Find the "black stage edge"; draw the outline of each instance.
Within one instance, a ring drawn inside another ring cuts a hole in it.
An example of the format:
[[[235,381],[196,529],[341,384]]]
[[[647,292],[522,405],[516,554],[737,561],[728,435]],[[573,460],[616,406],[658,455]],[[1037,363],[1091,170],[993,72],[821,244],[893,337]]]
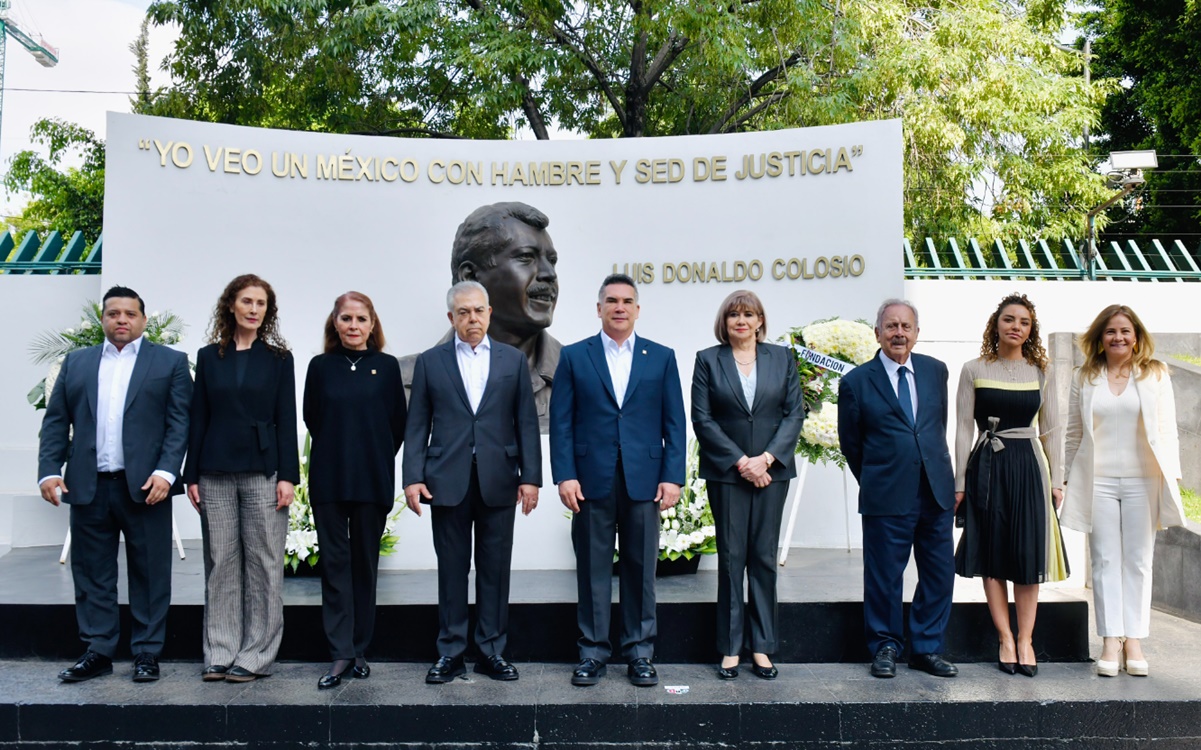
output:
[[[862,626],[862,560],[860,551],[793,549],[786,566],[779,569],[779,607],[782,639],[776,659],[789,663],[856,663],[868,661]],[[58,547],[15,548],[0,557],[0,659],[46,658],[60,660],[77,658],[84,648],[78,640],[70,566],[58,564]],[[576,591],[574,570],[513,571],[508,656],[516,662],[569,663],[576,661]],[[369,658],[382,662],[431,662],[436,658],[437,596],[436,570],[382,570],[379,577],[376,634]],[[698,574],[663,577],[657,583],[659,629],[655,658],[662,663],[707,664],[715,659],[715,607],[717,578],[715,570],[701,570]],[[1041,662],[1076,662],[1088,659],[1088,603],[1084,591],[1047,588],[1042,592],[1034,645]],[[186,560],[173,560],[172,597],[164,659],[201,661],[204,585],[201,553],[197,542],[188,542]],[[312,577],[288,577],[284,584],[285,624],[280,660],[323,663],[329,657],[321,623],[320,580]],[[996,662],[996,640],[979,581],[958,579],[945,648],[946,656],[958,662]],[[119,654],[128,656],[128,615],[126,611]],[[911,571],[906,577],[906,599],[911,597],[916,581]],[[120,601],[126,600],[122,570]]]
[[[663,686],[635,689],[616,668],[595,688],[572,688],[564,665],[523,664],[519,682],[498,684],[474,675],[441,687],[422,684],[423,665],[379,664],[369,680],[350,680],[335,690],[317,691],[318,665],[284,664],[272,677],[244,685],[200,682],[198,663],[167,663],[160,683],[136,685],[128,680],[128,662],[118,664],[118,674],[77,685],[58,684],[51,665],[40,661],[0,661],[0,747],[166,748],[512,748],[582,750],[629,748],[739,748],[833,750],[837,748],[956,748],[1090,750],[1184,749],[1201,745],[1201,707],[1196,682],[1174,672],[1163,654],[1152,657],[1152,678],[1098,678],[1087,664],[1045,664],[1036,679],[1004,675],[989,665],[964,665],[958,679],[941,679],[904,669],[892,681],[868,678],[864,665],[791,665],[780,662],[780,678],[770,683],[745,674],[733,681],[718,681],[711,666],[659,664]],[[687,693],[669,693],[663,685],[688,686]]]
[[[776,659],[791,663],[868,662],[862,630],[862,604],[850,602],[780,603],[781,644]],[[72,604],[0,604],[0,659],[46,658],[71,660],[82,653]],[[576,612],[574,603],[512,604],[510,614],[508,657],[517,662],[576,662]],[[376,661],[433,662],[436,658],[437,609],[435,605],[383,605],[377,612],[376,636],[369,657]],[[713,602],[659,603],[656,659],[666,663],[707,663],[715,659],[715,618]],[[1083,601],[1053,601],[1040,604],[1034,644],[1040,662],[1084,661],[1088,659],[1088,604]],[[943,652],[955,662],[994,662],[997,656],[996,638],[985,603],[955,603]],[[284,661],[324,662],[328,657],[319,605],[289,605],[285,607],[285,630],[279,658]],[[201,634],[203,611],[202,605],[173,605],[170,611],[163,659],[192,661],[202,659]],[[122,605],[122,637],[118,654],[128,658],[128,608]],[[615,630],[612,643],[621,642]],[[613,622],[619,622],[615,608]]]

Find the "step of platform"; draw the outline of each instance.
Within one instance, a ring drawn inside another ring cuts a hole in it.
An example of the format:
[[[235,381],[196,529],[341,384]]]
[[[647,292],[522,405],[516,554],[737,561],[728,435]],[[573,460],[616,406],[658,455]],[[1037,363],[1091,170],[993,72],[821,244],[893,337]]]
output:
[[[781,639],[776,658],[787,663],[851,663],[869,660],[863,637],[861,555],[840,550],[793,550],[788,566],[780,569],[778,586]],[[15,548],[0,559],[0,658],[74,659],[82,650],[77,634],[70,567],[57,564],[57,548]],[[567,663],[576,661],[575,571],[514,571],[507,656],[521,662]],[[376,633],[369,655],[375,661],[429,662],[436,659],[437,605],[436,571],[380,571]],[[666,663],[707,663],[715,659],[716,572],[703,570],[698,574],[658,579],[658,659]],[[1088,603],[1079,591],[1049,588],[1043,592],[1034,644],[1040,661],[1080,661],[1088,659]],[[173,565],[173,599],[163,656],[168,659],[198,660],[202,659],[203,579],[200,550],[190,547],[187,559]],[[319,579],[291,577],[285,581],[285,627],[280,659],[319,662],[329,657],[321,623]],[[948,657],[960,662],[993,662],[996,658],[996,639],[978,581],[958,581],[944,650]],[[128,655],[128,610],[123,608],[125,620],[119,654]],[[912,596],[914,579],[906,582],[907,599]],[[121,600],[125,601],[123,572],[120,578]]]

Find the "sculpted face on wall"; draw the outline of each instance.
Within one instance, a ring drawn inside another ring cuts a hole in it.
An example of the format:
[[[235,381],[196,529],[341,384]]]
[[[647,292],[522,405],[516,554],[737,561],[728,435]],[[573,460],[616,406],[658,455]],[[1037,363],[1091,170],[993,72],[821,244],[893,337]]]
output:
[[[478,207],[458,226],[451,252],[452,284],[467,280],[477,281],[487,289],[492,310],[488,334],[495,340],[515,347],[526,354],[542,432],[547,433],[550,394],[562,344],[546,331],[552,323],[559,290],[556,268],[558,254],[547,231],[549,218],[536,208],[520,202],[503,202]],[[405,385],[409,386],[415,355],[401,358]],[[443,337],[442,342],[449,341],[453,335],[453,330]]]

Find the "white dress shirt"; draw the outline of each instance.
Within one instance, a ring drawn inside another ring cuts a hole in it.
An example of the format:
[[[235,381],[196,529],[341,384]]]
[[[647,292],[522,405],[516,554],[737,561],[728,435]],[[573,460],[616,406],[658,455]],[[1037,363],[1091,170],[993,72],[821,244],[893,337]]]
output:
[[[143,340],[141,336],[127,344],[120,350],[107,340],[103,343],[99,365],[98,378],[96,439],[97,455],[97,470],[103,472],[113,472],[125,469],[123,446],[123,418],[129,384]]]
[[[470,405],[473,413],[477,412],[485,389],[490,370],[490,340],[486,335],[474,349],[455,333],[455,347],[457,362]]]
[[[609,372],[614,389],[614,393],[619,407],[623,404],[632,366],[635,343],[635,334],[631,332],[630,336],[620,345],[602,330],[601,336]]]
[[[904,366],[907,370],[906,375],[915,422],[918,414],[918,405],[917,390],[912,357],[908,357]],[[894,394],[898,395],[898,371],[902,366],[890,358],[881,349],[878,356],[888,375]]]

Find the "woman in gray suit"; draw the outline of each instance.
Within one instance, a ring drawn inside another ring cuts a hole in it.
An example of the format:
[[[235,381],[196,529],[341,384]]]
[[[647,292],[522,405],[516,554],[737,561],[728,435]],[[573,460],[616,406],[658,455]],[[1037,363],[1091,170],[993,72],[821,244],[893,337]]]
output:
[[[739,290],[727,296],[719,311],[713,328],[720,345],[698,352],[693,373],[691,417],[700,448],[699,476],[705,480],[715,520],[719,562],[717,648],[724,657],[717,674],[723,679],[735,679],[744,642],[744,621],[748,621],[753,673],[768,680],[779,674],[768,656],[778,649],[778,635],[775,557],[788,481],[795,476],[794,453],[804,417],[802,394],[793,356],[786,348],[764,343],[768,324],[762,303],[753,292]],[[743,602],[743,574],[749,580],[749,612]]]

